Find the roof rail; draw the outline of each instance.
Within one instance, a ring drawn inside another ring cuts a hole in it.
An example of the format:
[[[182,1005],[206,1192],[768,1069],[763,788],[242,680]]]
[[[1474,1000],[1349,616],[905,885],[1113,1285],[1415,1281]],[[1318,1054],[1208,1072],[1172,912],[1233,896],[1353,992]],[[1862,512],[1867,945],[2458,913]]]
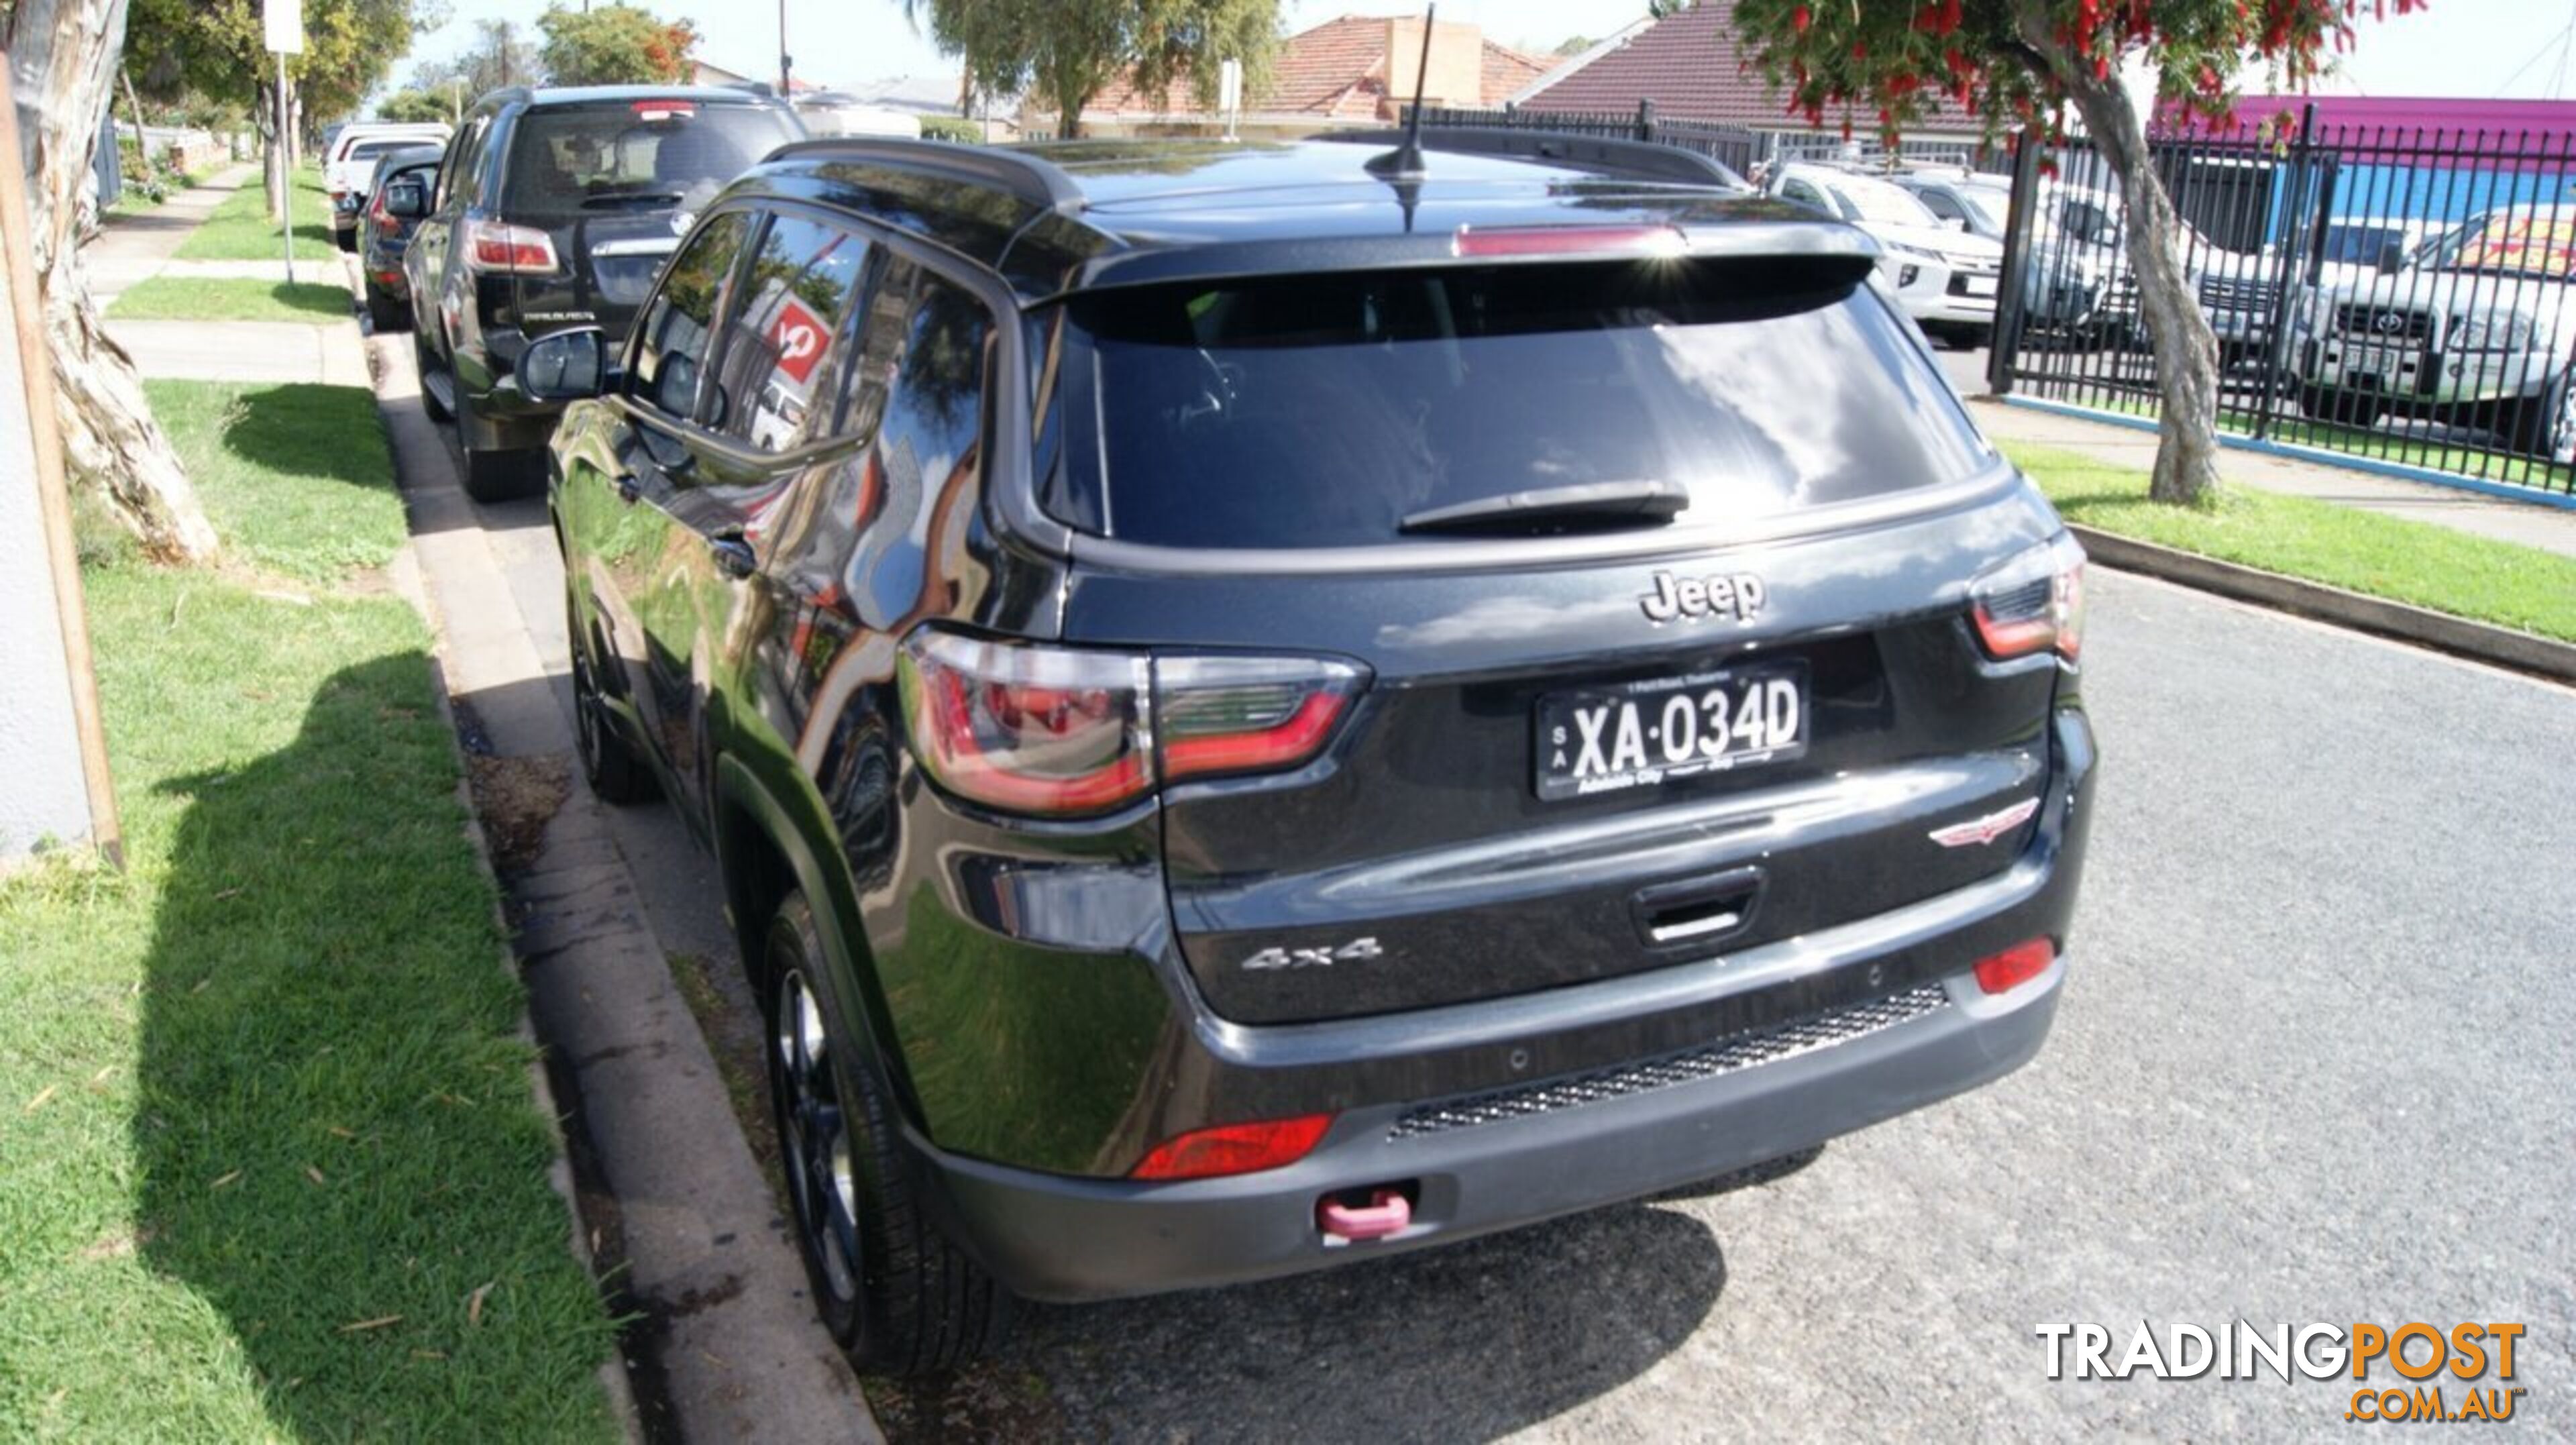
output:
[[[1524,128],[1425,125],[1419,135],[1423,151],[1491,155],[1556,161],[1602,172],[1676,183],[1750,189],[1744,177],[1709,156],[1667,144]],[[1384,129],[1330,132],[1315,139],[1340,142],[1391,143],[1401,138],[1401,131]]]
[[[1071,214],[1084,208],[1085,197],[1070,175],[1059,167],[1032,154],[1010,148],[897,137],[829,137],[790,142],[770,152],[765,162],[795,159],[839,159],[919,174],[924,173],[997,187],[1032,206]]]

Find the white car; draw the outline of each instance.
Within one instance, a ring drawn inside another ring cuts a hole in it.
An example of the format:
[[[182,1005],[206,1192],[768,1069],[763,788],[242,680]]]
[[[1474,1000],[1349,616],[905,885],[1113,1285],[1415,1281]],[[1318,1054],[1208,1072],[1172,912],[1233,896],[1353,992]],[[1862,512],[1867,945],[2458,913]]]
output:
[[[1981,346],[1991,337],[2001,279],[2002,249],[1998,242],[1957,229],[1938,218],[1907,190],[1878,177],[1812,165],[1794,164],[1781,167],[1770,179],[1769,190],[1785,199],[1802,202],[1860,227],[1878,239],[1890,253],[1881,264],[1883,278],[1903,309],[1929,334]]]
[[[333,203],[331,226],[342,251],[355,251],[359,217],[368,198],[365,193],[380,157],[391,151],[425,145],[444,145],[452,134],[449,126],[440,123],[357,123],[343,127],[331,140],[324,162],[324,183]]]
[[[2576,461],[2576,388],[2571,388],[2571,362],[2576,362],[2576,203],[2514,205],[2480,215],[2424,249],[2409,268],[2322,291],[2301,316],[2298,358],[2301,408],[2311,417],[2367,427],[2385,413],[2427,418],[2491,429],[2513,450],[2561,462]]]

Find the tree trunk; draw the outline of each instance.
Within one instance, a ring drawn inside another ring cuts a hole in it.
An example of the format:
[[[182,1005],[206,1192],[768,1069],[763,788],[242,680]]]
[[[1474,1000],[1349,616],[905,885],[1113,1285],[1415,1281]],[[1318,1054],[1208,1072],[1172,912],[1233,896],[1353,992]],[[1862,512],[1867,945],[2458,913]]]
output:
[[[2160,405],[2159,442],[2149,494],[2156,501],[2194,506],[2217,493],[2218,350],[2216,340],[2197,302],[2180,253],[2177,215],[2149,156],[2143,125],[2119,77],[2097,75],[2089,59],[2069,56],[2040,7],[2025,3],[2018,12],[2023,41],[2046,58],[2072,99],[2098,152],[2120,183],[2128,254],[2136,273],[2141,315],[2151,332]]]
[[[125,30],[127,0],[18,0],[0,37],[8,52],[30,211],[30,243],[54,370],[56,406],[71,483],[102,496],[151,553],[177,561],[212,557],[218,542],[180,462],[153,418],[130,359],[102,330],[76,243],[79,203],[105,116]]]

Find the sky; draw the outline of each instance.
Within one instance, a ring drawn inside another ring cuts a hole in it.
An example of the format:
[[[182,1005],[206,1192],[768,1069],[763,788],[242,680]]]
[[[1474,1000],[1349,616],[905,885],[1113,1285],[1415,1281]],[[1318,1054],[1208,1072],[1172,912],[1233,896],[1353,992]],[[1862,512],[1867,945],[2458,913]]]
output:
[[[2376,96],[2444,96],[2576,99],[2576,0],[2431,0],[2426,10],[2376,23],[2365,21],[2339,88]],[[849,84],[901,74],[947,74],[955,67],[906,21],[901,0],[784,0],[797,75],[826,84]],[[1641,0],[1449,0],[1440,7],[1443,19],[1478,23],[1495,40],[1544,52],[1572,35],[1602,36],[1645,14]],[[777,0],[645,0],[646,9],[695,21],[702,33],[701,58],[728,68],[764,75],[776,66],[778,12]],[[469,42],[475,20],[503,17],[531,30],[544,0],[451,0],[450,20],[415,43],[411,59],[395,66],[396,80],[407,77],[413,60],[448,57]],[[1412,14],[1419,5],[1381,0],[1290,0],[1283,6],[1291,33],[1345,14]]]

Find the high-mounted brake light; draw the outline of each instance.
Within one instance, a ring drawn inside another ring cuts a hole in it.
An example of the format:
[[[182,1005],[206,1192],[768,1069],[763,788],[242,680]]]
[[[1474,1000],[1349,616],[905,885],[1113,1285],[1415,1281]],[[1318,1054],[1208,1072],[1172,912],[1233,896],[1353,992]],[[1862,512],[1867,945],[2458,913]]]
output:
[[[2056,945],[2050,938],[2044,936],[2027,940],[1978,961],[1974,966],[1974,975],[1981,991],[1989,995],[2004,993],[2041,975],[2057,957]]]
[[[939,785],[971,801],[1012,812],[1067,817],[1110,812],[1143,796],[1160,780],[1295,768],[1316,757],[1367,678],[1358,666],[1324,659],[1176,656],[1151,659],[1139,653],[994,642],[925,627],[907,640],[898,668],[913,752]]]
[[[2060,533],[2057,538],[2017,557],[1979,578],[1972,586],[1973,616],[1979,639],[1989,655],[2001,661],[2053,649],[2068,663],[2080,660],[2084,614],[2084,552],[2069,533]]]
[[[1675,227],[1656,225],[1555,225],[1516,227],[1460,227],[1453,237],[1453,254],[1463,258],[1497,258],[1539,256],[1679,256],[1687,250],[1687,239]]]
[[[487,220],[468,221],[466,252],[471,269],[489,273],[551,275],[560,269],[550,235],[540,228],[513,225]]]
[[[633,102],[631,108],[638,117],[646,121],[656,121],[693,117],[697,109],[693,102],[662,99],[649,99]]]
[[[1140,1180],[1180,1180],[1236,1175],[1281,1167],[1304,1157],[1320,1142],[1334,1120],[1332,1114],[1314,1114],[1283,1119],[1215,1126],[1178,1135],[1156,1146],[1129,1174]]]

